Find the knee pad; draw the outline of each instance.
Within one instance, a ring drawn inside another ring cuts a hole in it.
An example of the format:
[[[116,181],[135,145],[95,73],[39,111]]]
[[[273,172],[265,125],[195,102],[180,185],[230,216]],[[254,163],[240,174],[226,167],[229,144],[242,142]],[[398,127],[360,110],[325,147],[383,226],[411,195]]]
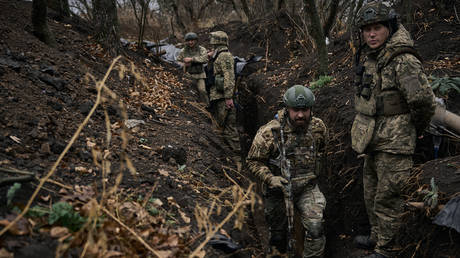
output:
[[[306,224],[306,236],[310,238],[315,239],[319,238],[323,236],[323,225],[322,221],[308,221]]]

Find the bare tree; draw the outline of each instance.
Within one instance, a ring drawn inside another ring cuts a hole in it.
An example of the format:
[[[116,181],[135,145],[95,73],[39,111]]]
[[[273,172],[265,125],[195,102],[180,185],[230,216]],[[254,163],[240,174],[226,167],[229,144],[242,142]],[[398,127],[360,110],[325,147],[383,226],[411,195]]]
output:
[[[318,12],[316,5],[315,0],[304,0],[305,7],[306,13],[310,20],[311,26],[309,26],[310,33],[314,40],[317,48],[319,60],[319,71],[318,71],[320,75],[328,75],[328,61],[327,50],[323,28],[321,24]]]
[[[117,8],[115,0],[93,0],[93,22],[95,29],[94,35],[96,40],[106,49],[112,54],[118,54],[120,47],[120,43]]]
[[[149,7],[151,0],[130,0],[137,23],[138,27],[138,46],[141,46],[142,42],[144,38],[145,30],[146,27],[148,22],[147,18],[147,14],[149,11]]]
[[[33,0],[32,15],[32,20],[34,35],[40,40],[46,44],[55,47],[56,43],[53,35],[49,29],[47,21],[47,5],[46,0]]]
[[[328,9],[329,9],[329,13],[327,18],[323,27],[323,31],[325,36],[329,36],[330,31],[334,24],[337,14],[338,8],[340,1],[341,0],[332,0]]]
[[[68,0],[48,0],[48,7],[52,9],[58,13],[58,17],[61,19],[65,17],[70,17],[70,11],[69,4]]]
[[[93,20],[92,15],[93,11],[92,10],[92,6],[90,2],[88,2],[92,0],[75,0],[71,1],[70,7],[75,9],[76,11],[77,9],[77,14],[88,21],[92,21]]]

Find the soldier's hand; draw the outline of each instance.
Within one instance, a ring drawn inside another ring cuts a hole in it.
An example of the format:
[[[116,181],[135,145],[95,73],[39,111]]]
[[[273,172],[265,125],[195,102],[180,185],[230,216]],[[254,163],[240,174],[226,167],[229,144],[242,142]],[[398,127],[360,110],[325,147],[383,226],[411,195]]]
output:
[[[269,185],[270,188],[280,188],[284,189],[285,185],[289,182],[283,177],[279,176],[274,176],[270,178]]]
[[[191,63],[193,60],[194,59],[190,57],[186,57],[182,60],[186,63]]]
[[[234,104],[233,99],[227,99],[225,100],[226,108],[229,109],[230,109],[234,108]]]

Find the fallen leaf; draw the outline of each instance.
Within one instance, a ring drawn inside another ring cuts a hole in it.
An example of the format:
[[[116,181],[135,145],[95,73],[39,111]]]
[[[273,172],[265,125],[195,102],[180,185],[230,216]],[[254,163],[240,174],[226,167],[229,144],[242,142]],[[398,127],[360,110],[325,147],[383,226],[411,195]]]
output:
[[[79,167],[75,167],[75,171],[81,173],[88,173],[88,169],[84,167],[78,166]]]
[[[14,256],[14,254],[9,252],[4,248],[0,249],[0,258],[13,258]]]
[[[15,136],[10,135],[10,138],[14,141],[19,144],[21,143],[21,139]]]
[[[28,221],[23,218],[22,218],[17,222],[10,228],[9,228],[8,232],[14,235],[26,235],[30,233],[28,226]],[[6,219],[2,220],[0,220],[0,225],[6,227],[14,218],[14,217],[10,220]]]
[[[189,222],[190,224],[190,218],[183,212],[179,210],[180,215],[181,217],[184,221],[184,222],[188,224]]]
[[[50,236],[53,238],[60,238],[69,234],[69,229],[65,227],[60,227],[59,226],[51,228],[50,232]]]
[[[166,176],[170,176],[169,175],[168,171],[167,171],[163,169],[159,169],[158,171],[160,175]]]
[[[163,203],[160,199],[157,198],[153,200],[152,204],[156,207],[160,207],[164,204]]]
[[[50,199],[50,195],[46,195],[48,196],[40,196],[40,197],[43,201],[48,202]]]

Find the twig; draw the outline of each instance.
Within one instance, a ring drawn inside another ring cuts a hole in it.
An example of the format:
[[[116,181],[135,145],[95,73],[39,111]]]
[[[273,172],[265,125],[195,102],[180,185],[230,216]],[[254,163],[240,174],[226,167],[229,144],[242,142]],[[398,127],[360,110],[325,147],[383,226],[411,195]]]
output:
[[[101,207],[101,208],[104,212],[118,223],[124,228],[128,231],[141,243],[150,251],[159,257],[163,257],[158,251],[154,249],[139,236],[139,235],[117,218],[109,211],[104,207]]]
[[[14,169],[5,168],[1,168],[0,166],[0,171],[10,173],[18,174],[22,174],[27,175],[34,176],[35,179],[39,181],[40,179],[39,177],[35,176],[35,173],[27,171]],[[74,189],[70,186],[65,185],[61,183],[51,179],[47,179],[46,182],[54,184],[67,189],[72,190]]]
[[[454,10],[456,17],[457,20],[460,24],[460,22],[459,15],[458,17],[456,6],[454,2]]]
[[[18,182],[28,182],[34,180],[34,177],[30,176],[32,175],[27,175],[27,176],[9,177],[5,178],[1,180],[0,181],[0,186],[6,185]]]
[[[214,228],[207,234],[205,240],[188,256],[192,258],[198,255],[196,254],[208,243],[218,230],[223,227],[232,216],[238,211],[241,206],[245,204],[246,199],[248,198],[254,184],[251,184],[248,188],[245,195],[239,200],[232,211]]]
[[[0,171],[10,173],[20,174],[29,175],[35,175],[35,173],[21,170],[5,168],[0,167]]]
[[[36,197],[41,188],[44,184],[54,173],[57,167],[60,163],[70,148],[76,140],[80,134],[83,129],[89,121],[89,120],[99,105],[101,101],[101,97],[102,89],[109,89],[104,86],[106,81],[115,64],[122,56],[117,56],[119,57],[115,58],[105,75],[103,79],[96,85],[97,89],[97,96],[96,101],[94,105],[84,120],[80,125],[65,148],[56,161],[46,176],[41,179],[39,184],[30,198],[27,204],[20,214],[12,221],[5,227],[0,231],[0,237],[6,232],[27,213],[33,201]],[[111,90],[107,93],[113,93]]]

